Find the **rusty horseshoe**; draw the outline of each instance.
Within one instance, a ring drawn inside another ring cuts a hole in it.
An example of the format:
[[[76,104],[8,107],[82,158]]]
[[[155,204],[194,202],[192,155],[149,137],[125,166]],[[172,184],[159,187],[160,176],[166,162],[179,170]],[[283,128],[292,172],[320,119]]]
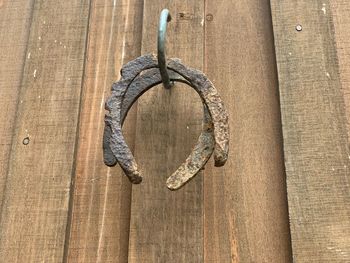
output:
[[[213,85],[203,73],[197,70],[186,67],[177,59],[169,59],[167,65],[171,81],[179,81],[185,83],[194,88],[201,97],[204,107],[204,112],[203,129],[198,142],[190,155],[186,160],[167,180],[167,187],[172,190],[178,189],[199,172],[206,163],[214,150],[215,166],[222,166],[226,162],[228,154],[229,133],[228,122],[228,118],[222,102],[216,90]],[[105,116],[104,149],[104,160],[107,165],[112,166],[118,161],[120,165],[132,183],[140,183],[142,179],[136,163],[132,154],[125,142],[121,129],[127,113],[134,101],[146,91],[162,81],[159,72],[157,60],[154,55],[144,55],[124,65],[121,71],[121,79],[112,85],[112,94],[106,103],[106,109],[110,112]]]
[[[213,151],[214,147],[213,125],[208,111],[205,104],[203,104],[204,116],[203,125],[203,130],[193,151],[183,164],[171,175],[167,181],[167,185],[170,189],[174,190],[179,188],[199,172],[209,159]],[[124,96],[121,108],[121,123],[123,123],[128,112],[134,102],[145,92],[152,87],[161,83],[161,77],[158,69],[150,69],[145,71],[142,75],[137,76],[129,86]],[[109,143],[111,131],[110,126],[107,124],[105,128],[104,155],[105,163],[110,166],[115,165],[117,161],[112,152],[109,146]],[[170,77],[171,81],[177,81],[189,84],[187,81],[173,71],[168,71],[172,74]]]

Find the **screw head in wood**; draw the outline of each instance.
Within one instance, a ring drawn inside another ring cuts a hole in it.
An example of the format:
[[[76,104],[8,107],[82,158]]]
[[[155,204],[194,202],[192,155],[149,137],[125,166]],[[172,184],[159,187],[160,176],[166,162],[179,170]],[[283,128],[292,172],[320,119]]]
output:
[[[22,142],[24,145],[28,145],[30,141],[29,137],[25,137]]]

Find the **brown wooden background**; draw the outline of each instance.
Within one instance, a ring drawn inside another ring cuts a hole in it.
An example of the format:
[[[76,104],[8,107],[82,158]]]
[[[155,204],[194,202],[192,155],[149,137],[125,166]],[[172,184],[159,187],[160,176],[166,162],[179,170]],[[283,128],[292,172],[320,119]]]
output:
[[[143,0],[0,0],[0,262],[220,262],[293,262],[324,262],[350,262],[350,176],[349,172],[350,66],[350,5],[347,0],[324,1],[290,0]],[[142,185],[131,186],[119,167],[109,168],[103,164],[101,143],[104,124],[104,102],[123,64],[140,55],[156,51],[156,37],[159,13],[164,7],[169,9],[174,19],[168,24],[167,57],[179,57],[186,64],[204,71],[218,89],[230,114],[230,158],[224,168],[214,168],[211,160],[203,172],[178,192],[171,192],[165,188],[165,179],[186,158],[200,133],[202,114],[201,103],[196,93],[184,85],[178,84],[169,91],[159,86],[146,93],[133,108],[123,130],[145,176]],[[23,145],[23,138],[29,138],[29,145]],[[302,25],[302,31],[296,31],[296,25]]]

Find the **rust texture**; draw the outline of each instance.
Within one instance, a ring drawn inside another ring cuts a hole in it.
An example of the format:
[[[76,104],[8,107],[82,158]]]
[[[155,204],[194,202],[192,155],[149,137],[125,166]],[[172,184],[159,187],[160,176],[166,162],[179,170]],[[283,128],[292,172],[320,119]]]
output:
[[[189,156],[186,160],[167,180],[167,187],[172,190],[178,189],[196,175],[204,166],[214,150],[215,166],[222,166],[226,162],[228,154],[229,131],[228,126],[228,118],[222,102],[216,90],[213,85],[203,73],[197,70],[186,67],[180,63],[179,59],[168,59],[168,68],[171,80],[185,83],[195,89],[202,99],[204,111],[203,127],[202,132],[197,143]],[[106,165],[113,166],[118,162],[132,183],[140,183],[142,179],[135,160],[124,139],[121,128],[127,114],[133,103],[145,92],[149,89],[161,83],[161,77],[159,73],[157,58],[153,55],[144,55],[124,65],[121,71],[121,79],[112,85],[112,94],[106,103],[106,108],[109,112],[105,118],[105,128],[103,145],[104,151],[104,160]]]
[[[170,190],[174,190],[178,189],[186,183],[198,173],[204,166],[209,159],[213,152],[215,143],[215,140],[213,132],[213,125],[212,120],[206,105],[203,104],[204,117],[202,125],[202,133],[200,134],[198,142],[195,146],[193,150],[186,160],[167,180],[166,185]]]
[[[214,86],[210,81],[203,73],[198,70],[187,67],[177,61],[173,60],[169,60],[168,67],[176,72],[186,79],[197,92],[203,100],[207,106],[214,124],[215,149],[214,154],[215,166],[223,166],[226,162],[228,157],[229,145],[229,135],[228,116],[223,103],[217,91]]]

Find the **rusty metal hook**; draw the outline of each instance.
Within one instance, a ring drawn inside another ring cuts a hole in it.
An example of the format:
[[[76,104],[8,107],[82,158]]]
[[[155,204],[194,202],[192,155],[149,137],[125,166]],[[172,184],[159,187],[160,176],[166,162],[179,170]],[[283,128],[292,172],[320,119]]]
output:
[[[171,16],[168,9],[163,9],[160,16],[158,34],[158,46],[157,44],[158,50],[157,48],[158,62],[159,68],[162,79],[163,84],[166,89],[170,89],[172,86],[167,69],[166,63],[165,48],[165,39],[166,35],[167,23],[171,21]]]

